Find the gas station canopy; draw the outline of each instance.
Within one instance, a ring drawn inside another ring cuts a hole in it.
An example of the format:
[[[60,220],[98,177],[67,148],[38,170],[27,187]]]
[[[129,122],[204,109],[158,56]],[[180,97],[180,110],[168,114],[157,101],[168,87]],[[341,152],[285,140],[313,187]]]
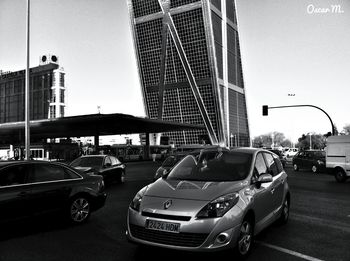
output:
[[[112,135],[142,133],[157,133],[173,131],[206,129],[201,125],[196,125],[174,122],[137,117],[131,115],[115,113],[117,114],[98,114],[75,116],[51,119],[39,120],[30,121],[30,134],[31,140],[37,140],[49,138],[79,137],[90,136]],[[3,144],[9,144],[21,142],[25,141],[24,134],[25,122],[15,122],[13,123],[8,123],[0,124],[0,142]]]

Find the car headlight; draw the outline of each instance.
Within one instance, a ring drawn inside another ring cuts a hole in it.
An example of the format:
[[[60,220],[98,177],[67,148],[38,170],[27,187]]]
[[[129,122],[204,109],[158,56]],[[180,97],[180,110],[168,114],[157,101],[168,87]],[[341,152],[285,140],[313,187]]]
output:
[[[142,188],[135,196],[131,202],[130,204],[130,208],[134,209],[135,211],[139,211],[140,209],[141,202],[144,195],[147,189],[147,185],[146,187]]]
[[[196,217],[199,218],[212,218],[221,217],[229,210],[235,205],[236,205],[239,199],[239,194],[237,193],[232,193],[220,197],[212,201],[200,210]]]
[[[320,165],[326,164],[321,160],[317,160],[317,163]]]

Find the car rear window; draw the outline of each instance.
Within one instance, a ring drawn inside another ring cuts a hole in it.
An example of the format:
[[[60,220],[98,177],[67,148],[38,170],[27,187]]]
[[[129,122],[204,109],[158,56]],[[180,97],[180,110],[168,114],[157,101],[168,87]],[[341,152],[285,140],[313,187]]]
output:
[[[73,161],[70,165],[73,167],[98,167],[102,166],[103,157],[82,157]]]

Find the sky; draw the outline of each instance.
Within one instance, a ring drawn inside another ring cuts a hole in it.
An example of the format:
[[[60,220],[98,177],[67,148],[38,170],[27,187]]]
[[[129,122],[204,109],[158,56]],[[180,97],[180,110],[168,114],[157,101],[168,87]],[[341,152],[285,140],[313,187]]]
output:
[[[274,106],[308,104],[320,107],[328,113],[339,130],[350,123],[350,72],[350,0],[237,0],[236,2],[249,125],[252,138],[259,135],[275,131],[284,133],[286,137],[294,142],[304,133],[326,133],[331,130],[331,125],[326,115],[314,108],[294,108],[269,110],[269,116],[262,116],[262,105]],[[139,116],[145,116],[140,84],[130,26],[127,0],[31,0],[31,12],[30,67],[39,66],[39,56],[46,54],[53,54],[59,56],[59,63],[66,72],[67,101],[66,116],[89,114],[97,113],[99,105],[101,113],[124,113]],[[26,64],[26,0],[0,0],[0,71],[15,71],[24,69]],[[332,10],[333,5],[339,5],[341,10]]]

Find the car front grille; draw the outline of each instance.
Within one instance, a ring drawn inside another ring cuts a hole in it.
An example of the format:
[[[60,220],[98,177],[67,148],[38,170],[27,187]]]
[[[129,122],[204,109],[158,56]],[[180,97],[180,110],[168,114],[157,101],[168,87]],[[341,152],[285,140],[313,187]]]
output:
[[[163,244],[167,245],[187,247],[198,247],[203,244],[208,235],[209,234],[197,233],[175,233],[159,231],[147,229],[146,228],[130,224],[130,231],[132,236],[139,239],[151,242]]]
[[[154,213],[145,211],[142,211],[142,216],[149,217],[164,219],[172,220],[183,221],[189,221],[191,218],[191,216],[186,216],[170,215]]]

